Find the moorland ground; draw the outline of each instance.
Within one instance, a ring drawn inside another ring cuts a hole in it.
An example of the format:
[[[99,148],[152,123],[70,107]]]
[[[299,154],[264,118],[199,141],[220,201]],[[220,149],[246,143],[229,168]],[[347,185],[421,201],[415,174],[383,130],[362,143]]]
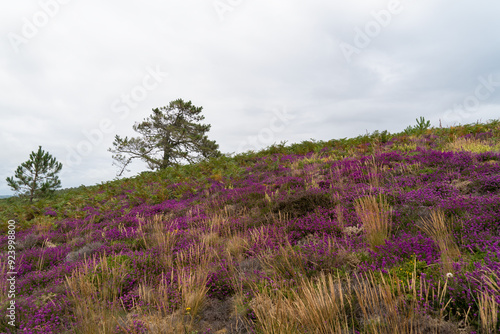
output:
[[[467,333],[498,333],[500,253],[500,120],[445,128],[411,127],[398,134],[383,132],[325,142],[308,141],[293,145],[275,144],[262,151],[222,157],[192,165],[176,166],[98,185],[57,191],[53,196],[32,202],[16,197],[0,200],[1,235],[0,328],[1,333]],[[8,220],[15,220],[16,326],[9,325],[8,310],[9,303]]]

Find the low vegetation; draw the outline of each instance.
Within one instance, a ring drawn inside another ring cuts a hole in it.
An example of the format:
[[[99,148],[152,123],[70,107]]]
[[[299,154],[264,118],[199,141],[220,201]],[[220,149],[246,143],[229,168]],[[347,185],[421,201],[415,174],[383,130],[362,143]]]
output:
[[[432,128],[423,118],[397,135],[385,131],[352,138],[324,142],[310,141],[289,145],[275,144],[259,152],[249,152],[234,156],[222,155],[199,163],[168,168],[94,186],[60,190],[50,196],[29,202],[20,198],[1,199],[0,313],[8,314],[7,220],[16,221],[16,327],[9,326],[7,317],[0,317],[0,333],[284,333],[498,333],[500,325],[498,317],[500,298],[500,120],[445,128]]]

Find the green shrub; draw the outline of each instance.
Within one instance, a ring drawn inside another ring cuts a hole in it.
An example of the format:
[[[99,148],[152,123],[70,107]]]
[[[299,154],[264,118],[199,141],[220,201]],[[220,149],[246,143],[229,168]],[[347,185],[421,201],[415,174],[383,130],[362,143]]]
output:
[[[419,135],[424,133],[430,126],[430,121],[426,121],[424,117],[420,117],[420,119],[416,119],[417,125],[413,126],[408,126],[404,131],[405,134],[410,135]]]

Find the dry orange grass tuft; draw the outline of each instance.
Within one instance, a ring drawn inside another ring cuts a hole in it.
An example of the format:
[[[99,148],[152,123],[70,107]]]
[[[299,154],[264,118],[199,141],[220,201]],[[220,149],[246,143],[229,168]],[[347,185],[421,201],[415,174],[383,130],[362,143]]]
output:
[[[357,199],[355,203],[355,210],[358,216],[361,220],[363,224],[363,229],[366,234],[367,240],[372,249],[383,244],[385,240],[389,237],[391,229],[391,223],[393,210],[389,205],[384,195],[380,194],[377,199],[374,195]]]
[[[446,300],[447,282],[435,288],[428,287],[423,279],[417,280],[415,269],[412,278],[405,282],[400,281],[397,277],[383,277],[377,278],[375,274],[358,275],[353,278],[321,274],[315,279],[300,278],[297,289],[272,291],[255,286],[255,299],[251,302],[251,306],[257,318],[258,329],[264,333],[312,333],[316,334],[333,333],[349,333],[356,327],[367,333],[386,333],[391,334],[428,332],[433,333],[439,333],[439,320],[430,325],[427,319],[420,316],[416,311],[419,302],[428,302],[431,295],[440,303],[439,317],[443,316],[451,300]],[[432,292],[425,295],[422,291]]]
[[[369,183],[372,188],[379,188],[380,186],[380,182],[379,173],[382,168],[379,163],[378,164],[374,156],[372,155],[371,159],[365,162],[364,165],[365,165],[370,168],[369,169],[368,175]]]
[[[280,245],[278,250],[269,251],[258,255],[257,257],[264,267],[266,271],[277,279],[282,278],[290,279],[291,278],[296,279],[305,274],[306,270],[305,265],[305,260],[302,254],[298,251],[286,240],[284,247]]]
[[[192,321],[200,313],[205,305],[208,289],[206,285],[210,268],[210,264],[217,256],[213,249],[206,245],[201,244],[191,246],[187,251],[180,252],[178,256],[177,271],[177,277],[181,294],[182,303],[183,307],[191,317]]]
[[[95,256],[89,262],[85,259],[84,265],[73,272],[71,276],[66,276],[66,284],[69,295],[74,304],[74,314],[78,323],[78,333],[113,333],[119,324],[119,320],[122,309],[117,302],[124,279],[128,273],[127,262],[122,262],[121,264],[110,266],[106,255],[101,255],[99,262]]]
[[[494,272],[490,271],[484,275],[483,278],[486,282],[486,287],[485,291],[481,292],[478,300],[479,310],[479,316],[482,329],[484,333],[494,333],[497,327],[498,321],[498,316],[500,308],[498,303],[495,298],[500,293],[500,289],[499,285],[500,279]]]
[[[444,274],[452,272],[452,262],[461,256],[460,250],[455,242],[451,233],[448,227],[448,223],[445,218],[444,213],[440,210],[436,210],[431,212],[429,219],[422,219],[421,229],[435,241],[438,246],[441,253],[441,258],[443,265]]]
[[[178,238],[178,231],[176,230],[171,231],[169,228],[172,224],[168,221],[170,217],[162,215],[156,215],[146,220],[139,218],[145,222],[139,225],[138,231],[146,248],[159,247],[162,251],[160,258],[161,263],[167,268],[172,266],[173,264],[172,252]]]
[[[38,216],[34,218],[34,225],[33,225],[37,233],[43,234],[52,231],[54,228],[55,220],[56,222],[55,218],[47,216]]]
[[[482,153],[492,151],[497,151],[500,149],[500,145],[495,146],[493,147],[489,145],[485,142],[481,140],[472,138],[459,138],[449,143],[444,147],[444,151],[452,151],[456,152],[460,151],[464,151],[476,153]]]
[[[225,246],[225,250],[226,252],[229,256],[241,261],[243,258],[243,254],[248,248],[249,244],[247,240],[243,236],[235,235],[228,239]]]

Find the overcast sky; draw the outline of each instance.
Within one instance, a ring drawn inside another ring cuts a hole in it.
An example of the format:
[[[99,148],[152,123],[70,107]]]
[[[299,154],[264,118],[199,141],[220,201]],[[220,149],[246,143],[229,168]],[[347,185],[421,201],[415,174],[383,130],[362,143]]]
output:
[[[4,180],[40,146],[63,163],[62,184],[64,188],[95,184],[114,179],[117,170],[108,151],[116,134],[134,136],[132,125],[149,116],[152,109],[181,98],[203,108],[204,122],[212,125],[209,137],[217,142],[224,153],[260,149],[285,140],[292,143],[310,139],[323,140],[355,136],[376,130],[401,131],[422,115],[434,126],[471,123],[500,117],[500,2],[496,0],[397,1],[199,0],[159,1],[31,0],[4,2],[0,7],[0,194],[13,194]],[[134,162],[128,177],[148,168],[140,162]]]

